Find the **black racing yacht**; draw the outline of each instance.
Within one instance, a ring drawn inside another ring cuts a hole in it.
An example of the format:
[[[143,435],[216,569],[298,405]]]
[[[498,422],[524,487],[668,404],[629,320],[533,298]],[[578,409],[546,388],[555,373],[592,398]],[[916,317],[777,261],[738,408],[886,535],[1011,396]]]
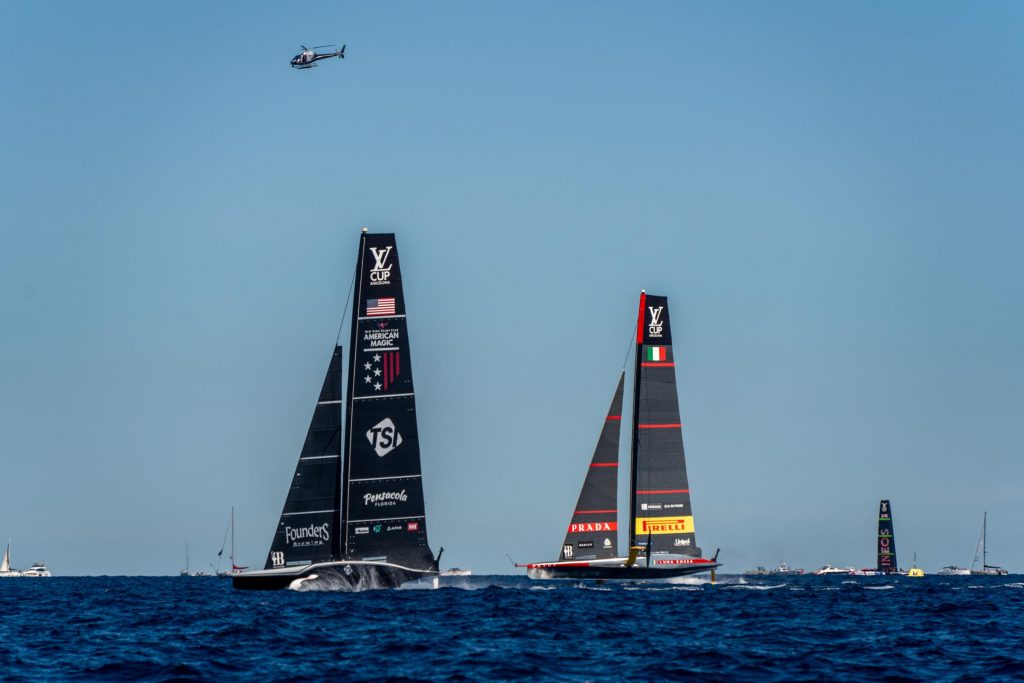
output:
[[[408,581],[438,576],[438,562],[428,545],[409,340],[399,258],[394,234],[368,234],[364,227],[360,237],[348,356],[339,344],[335,346],[263,570],[235,572],[231,577],[234,588],[263,590],[321,586],[345,590],[396,587]],[[348,375],[343,390],[343,364],[347,358]]]
[[[640,293],[633,390],[633,416],[631,429],[630,500],[628,512],[628,555],[618,553],[617,534],[618,506],[617,502],[618,456],[625,373],[621,374],[557,561],[524,564],[531,579],[554,579],[643,580],[668,578],[715,570],[718,566],[717,557],[705,558],[697,547],[682,437],[667,297]]]

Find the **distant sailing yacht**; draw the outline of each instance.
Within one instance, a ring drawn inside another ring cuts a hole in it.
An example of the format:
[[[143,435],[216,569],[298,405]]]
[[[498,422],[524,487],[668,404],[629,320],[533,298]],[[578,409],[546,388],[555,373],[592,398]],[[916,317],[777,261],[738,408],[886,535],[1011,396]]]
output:
[[[8,543],[4,552],[2,560],[0,560],[0,578],[12,578],[21,577],[22,573],[16,569],[12,569],[10,563],[10,543]]]
[[[970,575],[995,576],[1003,576],[1008,575],[1008,570],[999,566],[987,564],[987,510],[983,517],[983,526],[981,536],[976,551],[975,557],[970,570]],[[979,559],[983,562],[981,569],[974,569]]]
[[[179,577],[204,577],[209,575],[205,571],[201,570],[193,571],[190,569],[189,548],[188,542],[186,542],[186,547],[185,568],[179,571]]]
[[[277,589],[300,586],[306,581],[353,589],[396,587],[410,580],[438,576],[438,557],[434,558],[427,541],[416,412],[402,281],[395,234],[368,234],[364,228],[360,237],[349,349],[347,387],[342,396],[342,347],[335,347],[264,569],[233,574],[233,587],[241,589]]]
[[[902,574],[898,567],[894,534],[894,530],[890,500],[881,500],[879,508],[877,548],[877,573],[885,575],[892,574]]]
[[[719,565],[716,557],[705,559],[696,543],[681,431],[667,297],[650,295],[641,291],[636,344],[631,440],[629,554],[621,557],[617,549],[617,484],[619,439],[624,388],[624,371],[620,377],[557,562],[524,564],[531,579],[659,579],[715,570]]]
[[[249,567],[237,566],[235,559],[235,533],[234,508],[232,506],[229,521],[230,549],[229,560],[231,564],[231,571],[223,571],[219,570],[219,565],[224,549],[223,544],[218,554],[218,568],[215,575],[220,578],[228,578]]]

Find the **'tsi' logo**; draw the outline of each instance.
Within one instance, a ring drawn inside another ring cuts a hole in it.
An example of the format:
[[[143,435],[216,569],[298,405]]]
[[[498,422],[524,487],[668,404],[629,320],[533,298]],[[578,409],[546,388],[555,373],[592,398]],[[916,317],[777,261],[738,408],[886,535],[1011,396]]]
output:
[[[393,422],[390,418],[386,418],[367,430],[366,436],[370,444],[379,457],[383,457],[402,444],[402,438]]]

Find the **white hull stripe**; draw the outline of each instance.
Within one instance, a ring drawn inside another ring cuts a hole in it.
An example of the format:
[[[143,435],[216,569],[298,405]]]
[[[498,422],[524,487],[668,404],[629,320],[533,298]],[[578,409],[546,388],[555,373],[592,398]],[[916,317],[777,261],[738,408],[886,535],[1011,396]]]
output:
[[[413,391],[408,393],[388,394],[355,397],[352,399],[356,401],[361,400],[383,399],[388,398],[392,398],[414,396]]]
[[[316,405],[332,405],[341,404],[343,400],[332,400],[328,401],[321,401]]]
[[[403,520],[407,520],[424,519],[424,516],[413,516],[411,517],[385,518],[372,519],[348,520],[349,524],[372,522],[379,522]]]
[[[366,320],[379,320],[393,318],[403,318],[407,317],[403,314],[399,315],[395,315],[375,316],[366,316],[360,317],[357,319],[361,321]]]
[[[375,348],[366,348],[362,349],[363,352],[384,351],[400,351],[399,347],[377,347]]]
[[[323,455],[321,456],[310,456],[300,457],[300,461],[312,460],[327,459],[335,459],[340,458],[340,455]]]
[[[421,478],[423,475],[403,475],[401,476],[382,477],[368,478],[350,479],[350,482],[377,481],[381,481],[399,479],[406,479]]]
[[[328,509],[326,510],[320,510],[300,512],[284,513],[283,512],[282,516],[292,516],[303,515],[316,514],[333,513],[336,511],[332,509]]]

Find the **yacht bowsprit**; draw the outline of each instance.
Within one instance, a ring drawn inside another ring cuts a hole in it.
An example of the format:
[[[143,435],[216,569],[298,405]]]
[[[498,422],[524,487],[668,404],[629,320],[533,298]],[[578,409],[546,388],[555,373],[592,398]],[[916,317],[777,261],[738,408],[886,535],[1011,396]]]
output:
[[[628,536],[629,554],[623,558],[617,551],[617,486],[618,452],[624,379],[621,375],[563,545],[557,561],[526,564],[528,577],[536,579],[660,579],[709,571],[718,568],[717,557],[704,558],[696,542],[681,430],[667,297],[641,293],[636,343],[631,436],[630,493]]]
[[[233,574],[233,587],[243,589],[276,589],[298,586],[307,581],[332,587],[355,589],[396,587],[410,580],[438,576],[438,562],[428,546],[416,414],[404,296],[396,242],[394,234],[368,234],[364,228],[360,240],[348,360],[348,381],[342,394],[343,353],[340,344],[334,350],[264,569]]]

